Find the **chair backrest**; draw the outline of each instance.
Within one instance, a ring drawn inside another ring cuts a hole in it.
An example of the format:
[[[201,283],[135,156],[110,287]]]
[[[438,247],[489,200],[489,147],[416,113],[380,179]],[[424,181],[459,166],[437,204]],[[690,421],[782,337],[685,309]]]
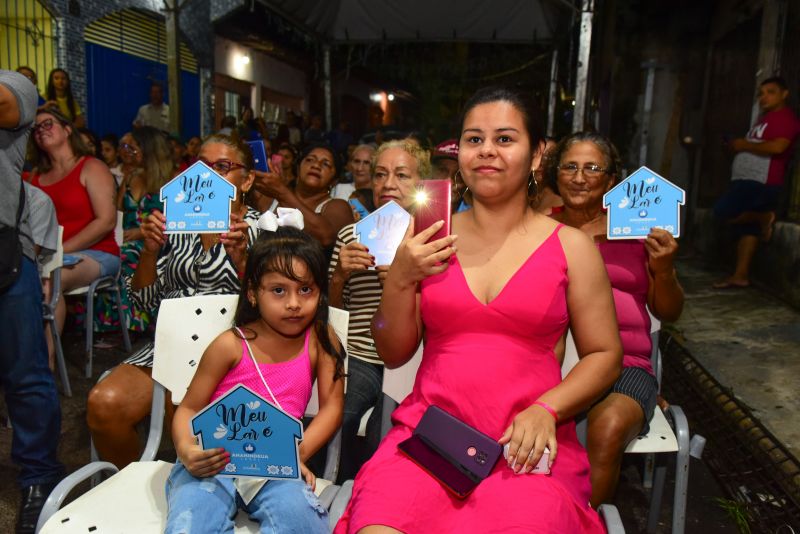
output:
[[[329,307],[329,323],[333,328],[339,339],[342,347],[346,349],[348,336],[349,322],[349,312],[345,310],[333,307]],[[305,411],[306,415],[313,416],[319,411],[318,392],[318,386],[315,379],[313,386],[312,395]],[[344,366],[346,375],[348,367],[348,359],[345,359]],[[347,383],[345,380],[345,392]]]
[[[156,324],[154,361],[152,377],[171,392],[173,403],[178,404],[182,399],[205,350],[214,339],[225,330],[231,328],[238,300],[238,295],[205,295],[161,300]]]
[[[160,306],[156,326],[154,363],[152,375],[154,379],[170,391],[173,403],[179,404],[185,394],[205,350],[217,336],[232,326],[239,295],[203,295],[190,297],[163,300]],[[346,343],[349,313],[335,308],[330,308],[330,322],[339,337]],[[316,383],[312,399],[308,408],[314,408],[313,414],[317,412]]]
[[[417,372],[421,363],[422,356],[424,349],[424,343],[420,342],[416,352],[408,362],[400,367],[393,369],[384,369],[382,391],[393,400],[400,404],[412,390]]]
[[[118,246],[122,246],[124,239],[124,234],[123,221],[124,215],[122,211],[117,211],[116,225],[114,230],[114,234],[115,240]]]
[[[50,278],[51,274],[54,270],[63,266],[63,226],[59,225],[58,230],[58,235],[56,251],[49,257],[48,261],[42,264],[42,278]]]

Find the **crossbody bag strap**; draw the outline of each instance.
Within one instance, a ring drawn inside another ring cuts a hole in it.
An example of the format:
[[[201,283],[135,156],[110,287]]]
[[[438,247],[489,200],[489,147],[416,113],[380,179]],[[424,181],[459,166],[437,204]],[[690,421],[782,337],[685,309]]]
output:
[[[239,334],[244,342],[246,346],[251,359],[256,370],[262,382],[274,403],[278,408],[283,409],[271,390],[266,380],[261,371],[257,361],[256,361],[251,347],[248,341],[242,331],[236,326],[236,330]]]
[[[26,199],[25,190],[24,184],[20,180],[20,186],[19,201],[18,210],[16,218],[16,228],[19,229],[21,218],[23,211]]]

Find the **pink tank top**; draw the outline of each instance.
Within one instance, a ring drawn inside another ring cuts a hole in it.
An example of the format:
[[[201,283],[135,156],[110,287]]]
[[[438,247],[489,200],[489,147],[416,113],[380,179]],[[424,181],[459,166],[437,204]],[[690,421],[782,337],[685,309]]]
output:
[[[620,337],[623,349],[623,367],[639,367],[652,374],[651,354],[652,344],[650,333],[651,322],[647,309],[647,297],[649,285],[647,253],[642,240],[616,240],[597,243],[599,250],[603,258],[611,285],[616,311]]]
[[[297,419],[302,419],[311,396],[312,386],[312,377],[309,350],[309,340],[311,331],[309,327],[305,335],[304,348],[298,356],[288,361],[279,363],[258,363],[259,368],[272,393],[282,409]],[[209,402],[213,402],[233,387],[240,383],[248,387],[259,394],[268,401],[272,403],[272,397],[265,387],[255,366],[255,362],[249,351],[247,341],[242,339],[242,357],[235,367],[229,371],[218,385]]]

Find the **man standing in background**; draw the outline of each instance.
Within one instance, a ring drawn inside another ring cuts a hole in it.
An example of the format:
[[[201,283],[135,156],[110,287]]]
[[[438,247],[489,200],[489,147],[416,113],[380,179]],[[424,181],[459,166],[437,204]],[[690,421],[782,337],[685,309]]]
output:
[[[759,105],[763,113],[758,122],[751,128],[746,137],[730,140],[727,145],[736,154],[733,160],[731,182],[728,190],[717,202],[714,207],[715,216],[733,225],[737,240],[736,262],[734,274],[713,286],[718,289],[742,288],[750,285],[749,272],[759,241],[767,242],[771,239],[786,168],[792,153],[791,148],[800,129],[800,123],[794,113],[786,104],[789,93],[786,81],[779,77],[765,79],[760,85],[758,97]]]
[[[133,123],[134,128],[145,126],[152,126],[164,132],[170,132],[169,111],[169,105],[163,102],[164,97],[163,86],[158,82],[153,82],[150,89],[150,102],[140,107]]]
[[[42,314],[42,290],[32,242],[17,235],[23,255],[16,279],[5,289],[0,290],[0,379],[13,431],[11,454],[13,462],[21,469],[17,478],[23,492],[15,530],[18,534],[34,532],[40,511],[48,495],[63,474],[63,467],[57,459],[56,452],[60,436],[61,414],[55,383],[48,364],[48,353],[44,336]],[[19,195],[22,188],[21,175],[30,128],[36,116],[37,90],[30,80],[21,74],[0,69],[0,229],[17,227],[19,204],[26,197]],[[32,235],[23,219],[19,229],[19,234]],[[13,250],[4,250],[3,254],[11,254]]]

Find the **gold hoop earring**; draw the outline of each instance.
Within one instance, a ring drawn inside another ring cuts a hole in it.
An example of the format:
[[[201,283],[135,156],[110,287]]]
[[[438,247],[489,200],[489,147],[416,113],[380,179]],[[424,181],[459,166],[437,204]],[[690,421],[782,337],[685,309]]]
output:
[[[539,187],[538,183],[535,177],[533,170],[531,170],[530,174],[530,178],[528,184],[528,189],[527,193],[530,200],[534,199],[538,196],[539,190],[538,192]],[[533,191],[530,190],[533,186]]]
[[[464,185],[464,189],[461,191],[460,198],[463,201],[468,201],[468,199],[464,199],[469,192],[469,188],[464,181],[463,176],[459,168],[455,173],[453,178],[457,185],[459,181]]]

